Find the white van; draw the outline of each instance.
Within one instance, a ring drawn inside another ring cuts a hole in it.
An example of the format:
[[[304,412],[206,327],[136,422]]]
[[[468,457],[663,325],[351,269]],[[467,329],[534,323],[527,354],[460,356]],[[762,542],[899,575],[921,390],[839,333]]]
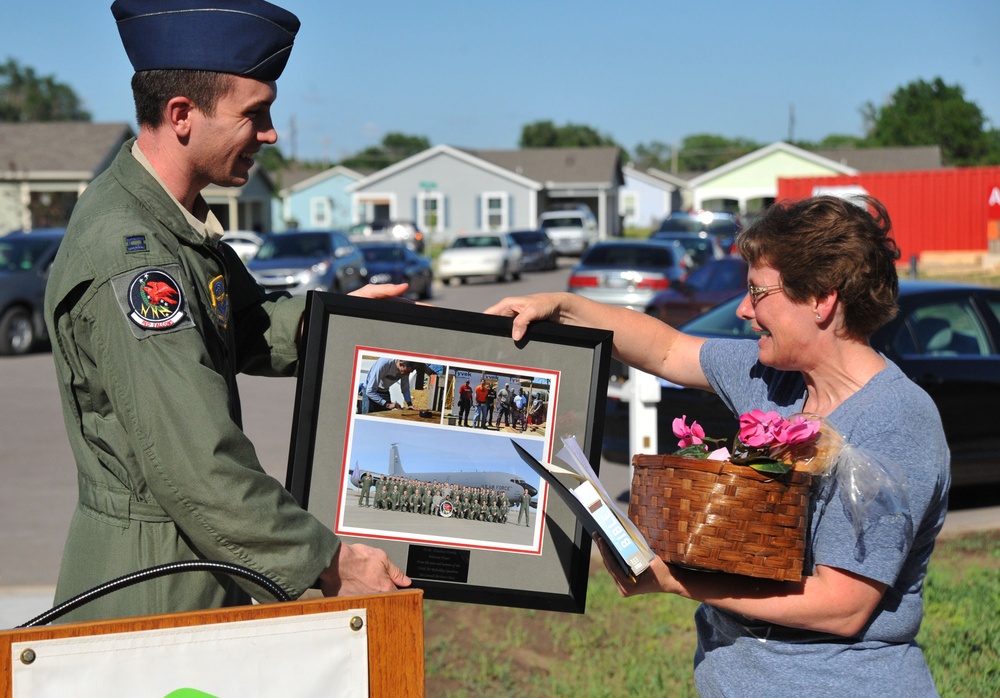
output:
[[[572,209],[546,211],[539,216],[538,227],[546,232],[551,240],[556,251],[562,255],[580,255],[591,245],[598,241],[598,228],[596,218],[588,207],[583,205]]]

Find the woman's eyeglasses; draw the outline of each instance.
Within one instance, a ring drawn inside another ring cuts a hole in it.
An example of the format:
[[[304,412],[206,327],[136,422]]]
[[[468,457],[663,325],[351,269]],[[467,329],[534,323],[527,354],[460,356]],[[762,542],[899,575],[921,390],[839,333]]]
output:
[[[756,306],[759,301],[766,296],[774,292],[783,291],[783,287],[779,284],[767,286],[756,286],[748,284],[747,289],[750,296],[752,305]]]

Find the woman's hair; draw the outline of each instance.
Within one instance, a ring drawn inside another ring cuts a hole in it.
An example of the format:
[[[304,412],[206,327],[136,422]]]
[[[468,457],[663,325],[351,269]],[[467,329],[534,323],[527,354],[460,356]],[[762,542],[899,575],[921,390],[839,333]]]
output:
[[[867,340],[873,332],[894,317],[897,311],[898,279],[895,263],[900,255],[894,239],[889,236],[891,225],[887,211],[880,202],[869,196],[856,197],[851,200],[830,196],[820,196],[799,201],[777,203],[766,209],[760,218],[737,235],[737,246],[740,254],[750,263],[770,266],[779,272],[785,294],[794,302],[805,302],[813,298],[821,298],[835,291],[844,309],[846,333],[853,338]]]
[[[141,71],[134,74],[131,82],[136,112],[137,123],[141,126],[156,128],[162,124],[167,103],[174,97],[183,96],[189,98],[205,115],[212,116],[218,99],[232,90],[233,76],[228,74],[208,71],[170,69]]]

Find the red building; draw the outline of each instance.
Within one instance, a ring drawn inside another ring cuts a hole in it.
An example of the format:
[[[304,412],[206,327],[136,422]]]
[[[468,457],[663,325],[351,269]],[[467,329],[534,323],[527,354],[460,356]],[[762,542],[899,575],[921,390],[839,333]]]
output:
[[[777,200],[790,199],[796,200],[822,194],[845,196],[868,194],[882,202],[888,210],[893,226],[893,235],[900,248],[902,263],[931,251],[971,251],[1000,253],[1000,167],[972,167],[902,172],[877,172],[827,177],[778,178]]]

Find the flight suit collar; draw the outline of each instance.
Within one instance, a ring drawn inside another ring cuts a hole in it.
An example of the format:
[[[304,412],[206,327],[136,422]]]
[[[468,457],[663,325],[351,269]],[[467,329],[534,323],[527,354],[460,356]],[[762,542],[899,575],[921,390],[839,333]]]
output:
[[[163,190],[180,210],[191,227],[204,239],[217,243],[224,233],[223,227],[202,196],[198,194],[195,201],[196,215],[186,209],[166,186],[136,142],[133,141],[130,151],[135,160],[152,176]]]

